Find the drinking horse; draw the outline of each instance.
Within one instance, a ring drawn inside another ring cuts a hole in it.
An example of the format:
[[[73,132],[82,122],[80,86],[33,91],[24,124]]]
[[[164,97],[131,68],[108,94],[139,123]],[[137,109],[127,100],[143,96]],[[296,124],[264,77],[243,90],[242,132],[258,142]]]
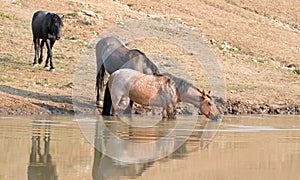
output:
[[[106,70],[110,75],[117,70],[123,68],[127,68],[136,70],[145,74],[158,74],[159,70],[155,64],[149,60],[145,54],[139,50],[135,49],[129,50],[122,42],[117,39],[113,37],[105,37],[98,42],[96,46],[96,57],[97,65],[96,88],[96,104],[100,105],[100,97],[102,97],[104,84],[104,78]],[[130,103],[132,106],[132,101]]]
[[[212,120],[217,120],[219,119],[221,114],[214,101],[212,97],[211,98],[210,90],[207,94],[203,89],[202,91],[191,83],[185,80],[168,73],[164,73],[159,76],[166,76],[170,78],[175,84],[176,89],[178,94],[177,103],[179,102],[183,102],[188,103],[193,105],[200,110],[201,114],[205,115],[208,118]],[[109,93],[109,91],[105,91],[104,100],[104,106],[102,114],[105,115],[109,115],[110,110],[111,106],[111,97],[110,97],[112,93]],[[149,89],[145,89],[146,92]],[[164,115],[167,112],[163,112]]]
[[[132,101],[145,106],[157,106],[163,108],[163,118],[175,118],[175,113],[174,109],[179,98],[179,94],[173,81],[169,77],[162,75],[157,76],[155,75],[147,75],[137,71],[130,69],[120,69],[111,74],[108,81],[108,86],[105,91],[104,106],[102,114],[105,115],[110,115],[110,110],[112,106],[112,114],[115,115],[118,108],[119,103],[122,97],[129,97]]]

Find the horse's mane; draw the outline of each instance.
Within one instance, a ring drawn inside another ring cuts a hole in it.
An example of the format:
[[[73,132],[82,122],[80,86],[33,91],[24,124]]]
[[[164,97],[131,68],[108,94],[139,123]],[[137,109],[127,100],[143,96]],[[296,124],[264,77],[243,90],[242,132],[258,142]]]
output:
[[[146,56],[144,52],[143,52],[138,49],[133,49],[129,51],[134,52],[136,52],[144,56]]]
[[[136,54],[137,53],[136,57],[138,55],[142,55],[145,63],[146,63],[146,66],[152,70],[155,75],[156,73],[156,75],[160,73],[157,67],[146,55],[146,54],[138,49],[134,49],[130,50],[130,53],[132,53]]]
[[[185,93],[189,90],[188,89],[192,87],[193,88],[198,90],[199,92],[200,90],[198,88],[191,83],[183,79],[177,77],[171,74],[167,73],[163,73],[161,74],[169,77],[170,77],[173,82],[174,82],[176,87],[180,93]]]
[[[54,13],[50,13],[51,15],[51,21],[56,22],[57,22],[62,26],[63,26],[63,22],[61,17],[58,15]]]

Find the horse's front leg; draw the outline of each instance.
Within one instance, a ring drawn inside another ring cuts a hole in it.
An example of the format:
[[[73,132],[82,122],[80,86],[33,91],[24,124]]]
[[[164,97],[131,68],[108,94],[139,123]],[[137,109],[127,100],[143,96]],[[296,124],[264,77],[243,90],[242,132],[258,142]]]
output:
[[[45,68],[49,67],[48,66],[49,61],[50,59],[50,71],[53,71],[54,73],[55,69],[53,65],[52,58],[53,53],[52,52],[52,48],[55,42],[55,40],[51,40],[47,39],[46,41],[47,49],[48,52],[46,61]]]
[[[175,106],[171,105],[168,105],[166,109],[166,112],[168,119],[175,119]]]
[[[36,66],[37,64],[37,60],[39,56],[39,50],[40,46],[39,42],[40,44],[39,38],[35,37],[33,39],[34,45],[35,55],[33,65]]]
[[[162,119],[166,119],[168,116],[167,115],[167,111],[164,107],[163,109],[162,114]]]

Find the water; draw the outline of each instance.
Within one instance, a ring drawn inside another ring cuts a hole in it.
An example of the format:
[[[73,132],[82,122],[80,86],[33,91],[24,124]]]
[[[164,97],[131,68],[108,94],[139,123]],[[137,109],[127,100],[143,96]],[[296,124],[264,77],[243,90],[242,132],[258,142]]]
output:
[[[87,180],[92,179],[207,179],[298,179],[300,175],[300,116],[226,116],[221,123],[207,121],[204,117],[195,117],[189,116],[181,117],[176,121],[158,121],[159,117],[145,116],[122,117],[121,119],[96,117],[58,116],[28,116],[22,117],[9,116],[0,118],[0,180],[5,179],[19,180],[26,179],[60,179],[64,180],[73,179]],[[97,150],[113,155],[113,159]],[[144,163],[135,164],[127,163],[134,161],[139,161]],[[138,150],[134,150],[135,145],[141,145]],[[125,144],[131,141],[131,145]],[[97,148],[93,148],[95,143]],[[148,162],[150,160],[161,159]]]

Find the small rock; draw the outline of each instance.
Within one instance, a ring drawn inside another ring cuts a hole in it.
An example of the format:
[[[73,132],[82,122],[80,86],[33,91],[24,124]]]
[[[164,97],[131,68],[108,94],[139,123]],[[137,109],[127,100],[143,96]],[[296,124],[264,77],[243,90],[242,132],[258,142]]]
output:
[[[86,16],[87,15],[93,17],[97,17],[97,14],[94,12],[90,10],[82,10],[83,14],[84,12]]]

